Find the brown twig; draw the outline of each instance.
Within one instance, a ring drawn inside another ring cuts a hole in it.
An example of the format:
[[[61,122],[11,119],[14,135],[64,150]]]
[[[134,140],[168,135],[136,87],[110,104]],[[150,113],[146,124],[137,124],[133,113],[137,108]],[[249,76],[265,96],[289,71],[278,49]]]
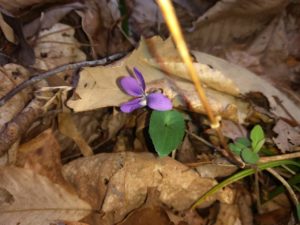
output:
[[[127,54],[125,53],[117,53],[119,54],[112,55],[102,59],[89,61],[84,61],[60,66],[46,72],[33,76],[29,79],[21,83],[14,88],[4,96],[0,99],[0,107],[2,106],[9,100],[14,96],[25,88],[37,82],[50,77],[57,74],[58,73],[68,70],[73,70],[78,69],[84,67],[91,66],[104,65],[109,63],[112,61],[117,60],[121,58]]]
[[[300,152],[294,152],[296,153],[292,153],[280,155],[264,157],[262,157],[259,159],[259,163],[264,163],[276,161],[283,160],[298,158],[300,158]]]

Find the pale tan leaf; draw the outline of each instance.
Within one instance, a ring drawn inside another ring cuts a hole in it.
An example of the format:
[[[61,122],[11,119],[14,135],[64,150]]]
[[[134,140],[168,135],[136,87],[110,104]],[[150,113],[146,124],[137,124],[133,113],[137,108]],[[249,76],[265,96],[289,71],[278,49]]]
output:
[[[87,203],[79,198],[75,193],[71,193],[67,191],[61,186],[52,182],[45,177],[35,174],[33,171],[14,167],[6,167],[0,169],[0,186],[1,190],[4,190],[9,193],[12,197],[10,201],[4,201],[0,206],[0,224],[10,225],[14,225],[18,224],[27,225],[37,224],[42,225],[47,225],[58,220],[71,220],[75,221],[79,220],[91,212],[91,206]]]
[[[193,53],[197,60],[199,62],[210,65],[217,70],[221,71],[222,73],[226,74],[226,77],[230,79],[235,83],[239,85],[240,94],[244,95],[251,92],[257,92],[261,93],[266,96],[270,104],[273,113],[274,113],[278,116],[286,117],[288,116],[284,110],[279,106],[274,98],[274,96],[278,98],[282,103],[282,104],[296,120],[300,121],[300,109],[299,105],[290,100],[287,96],[272,85],[268,81],[264,80],[258,76],[248,70],[228,62],[220,58],[204,53],[194,51]]]
[[[127,76],[128,74],[126,67],[127,66],[130,68],[136,67],[142,72],[144,77],[147,83],[148,82],[166,77],[162,72],[157,70],[153,67],[151,67],[141,60],[145,55],[149,54],[144,42],[141,42],[140,47],[136,50],[129,56],[125,59],[112,65],[108,66],[104,66],[92,67],[84,68],[80,73],[80,77],[78,85],[76,89],[76,93],[79,97],[79,99],[74,99],[68,101],[67,105],[77,112],[90,110],[103,107],[112,106],[117,106],[124,102],[129,100],[131,97],[123,93],[117,84],[117,79],[123,76]]]
[[[3,18],[2,14],[0,12],[0,26],[3,33],[6,39],[12,43],[16,44],[16,40],[13,29],[7,24]]]

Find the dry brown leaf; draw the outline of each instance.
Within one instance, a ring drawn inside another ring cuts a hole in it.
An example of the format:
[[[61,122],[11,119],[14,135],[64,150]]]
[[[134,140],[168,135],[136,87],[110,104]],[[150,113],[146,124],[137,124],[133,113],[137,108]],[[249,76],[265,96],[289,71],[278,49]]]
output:
[[[11,225],[21,224],[28,225],[34,224],[47,225],[58,220],[71,220],[75,221],[79,220],[91,212],[91,206],[87,203],[79,198],[75,193],[68,192],[62,186],[53,183],[47,178],[36,174],[30,170],[13,167],[5,167],[0,169],[0,188],[3,189],[11,195],[13,200],[5,201],[0,204],[0,224]]]
[[[80,45],[74,37],[75,31],[73,27],[63,24],[58,23],[54,25],[51,29],[41,31],[37,40],[37,44],[34,49],[35,53],[36,59],[35,67],[44,70],[48,70],[56,67],[62,65],[74,62],[86,60],[86,55],[79,49]]]
[[[17,13],[21,11],[21,9],[38,3],[45,2],[45,0],[30,0],[26,1],[14,0],[1,0],[0,2],[0,6],[5,9],[13,13]],[[49,1],[51,0],[47,0]]]
[[[6,39],[12,43],[15,43],[16,45],[16,40],[13,29],[7,24],[3,18],[2,14],[0,12],[0,26],[3,33]]]
[[[146,43],[142,41],[139,48],[135,51],[127,58],[111,66],[86,68],[80,73],[80,79],[75,93],[79,96],[79,99],[68,100],[67,105],[76,111],[84,111],[102,107],[113,106],[118,106],[122,103],[129,100],[131,97],[123,93],[117,85],[117,79],[128,74],[126,70],[126,65],[130,68],[137,67],[143,74],[146,82],[152,82],[148,85],[148,89],[155,88],[161,88],[169,98],[174,100],[175,106],[187,107],[187,103],[190,110],[202,113],[206,113],[200,101],[192,83],[179,80],[173,80],[166,76],[162,71],[157,69],[149,64],[149,59],[151,59]],[[228,118],[238,121],[243,121],[248,113],[248,104],[233,96],[208,88],[206,90],[210,104],[214,112]],[[230,85],[223,88],[235,93],[238,86],[233,86],[232,81],[214,70],[210,70],[208,65],[204,68],[208,69],[209,75],[203,77],[207,77],[207,83],[214,87],[218,86],[222,83],[226,83]],[[172,50],[168,52],[166,60],[171,59],[177,60],[177,53],[172,45]],[[158,38],[154,38],[157,44],[156,48],[161,48],[164,43]],[[217,81],[218,79],[208,77],[213,74],[218,74],[218,78],[223,80]]]
[[[1,84],[0,95],[2,97],[4,96],[16,86],[25,80],[29,78],[29,73],[24,67],[14,64],[8,64],[1,68],[0,69],[0,80]],[[20,92],[16,95],[4,105],[5,106],[0,107],[0,127],[3,127],[5,123],[6,123],[12,119],[23,109],[25,105],[29,100],[30,98],[29,94],[30,88],[28,91],[28,89],[21,92]]]
[[[90,43],[92,47],[92,53],[95,58],[98,56],[104,57],[118,52],[122,52],[127,51],[131,48],[131,44],[127,40],[121,31],[118,25],[121,18],[119,7],[119,3],[115,0],[108,1],[104,0],[94,0],[90,1],[86,1],[84,2],[87,9],[81,12],[77,11],[77,12],[82,18],[82,27],[89,39]]]
[[[151,187],[155,188],[160,192],[159,201],[175,210],[184,210],[191,206],[195,200],[209,189],[217,183],[212,179],[199,177],[196,172],[192,170],[180,163],[168,157],[162,158],[155,158],[152,154],[146,153],[134,154],[136,153],[124,152],[126,153],[106,154],[101,154],[76,160],[64,166],[63,173],[66,179],[76,187],[78,192],[82,198],[88,200],[92,206],[97,206],[102,205],[101,209],[106,214],[100,221],[105,221],[109,224],[113,224],[122,220],[130,211],[141,206],[144,202],[146,198],[148,188]],[[227,202],[232,195],[229,191],[225,191],[210,197],[201,207],[206,206],[217,198],[221,201],[225,200]],[[217,197],[222,195],[222,198]]]
[[[36,137],[25,143],[19,146],[18,150],[16,166],[23,167],[27,169],[31,169],[33,171],[38,174],[46,177],[55,183],[63,185],[67,188],[67,183],[63,178],[61,172],[62,166],[60,160],[61,149],[51,129],[48,129]]]
[[[211,162],[212,163],[203,163],[203,164],[196,167],[197,172],[199,173],[201,177],[213,178],[213,179],[217,178],[230,176],[238,170],[237,166],[234,165],[229,163],[228,161],[222,158],[216,158],[216,159]]]
[[[278,136],[273,138],[272,138],[275,143],[277,146],[281,151],[283,153],[295,151],[295,147],[296,147],[300,146],[300,131],[295,128],[294,128],[284,121],[283,120],[279,120],[273,129],[274,132],[278,134]]]
[[[267,81],[259,77],[246,69],[243,68],[230,63],[224,60],[208,54],[199,52],[193,52],[198,62],[210,65],[216,69],[224,73],[228,79],[231,79],[234,83],[239,84],[240,94],[244,95],[251,92],[257,92],[261,93],[266,96],[270,104],[271,110],[275,115],[284,117],[288,116],[283,108],[279,106],[274,98],[274,96],[278,98],[282,103],[282,104],[290,113],[296,120],[300,121],[300,107],[291,100],[283,93],[277,89]]]
[[[76,126],[75,122],[74,121],[69,113],[60,113],[58,116],[59,129],[62,134],[72,139],[76,143],[80,150],[83,155],[84,156],[88,156],[93,155],[93,151]]]
[[[255,0],[250,2],[246,0],[238,0],[228,1],[223,0],[219,1],[205,13],[198,18],[194,25],[193,29],[186,33],[187,41],[192,45],[194,49],[209,49],[217,45],[227,45],[238,40],[242,40],[249,37],[262,29],[276,15],[280,14],[288,3],[288,0],[276,0],[272,1],[264,0]]]
[[[146,81],[147,82],[160,79],[166,76],[161,72],[152,67],[150,67],[140,60],[147,53],[145,43],[141,43],[139,48],[135,51],[128,57],[123,60],[112,65],[107,66],[89,67],[83,69],[80,73],[80,77],[79,82],[76,88],[76,93],[80,98],[67,101],[67,105],[77,112],[82,111],[92,110],[98,108],[110,106],[117,106],[121,103],[129,100],[131,97],[123,93],[120,89],[117,84],[117,80],[119,77],[128,75],[126,68],[127,65],[130,68],[137,67],[143,74]]]
[[[41,13],[41,16],[26,24],[23,28],[24,33],[25,37],[29,38],[30,37],[37,34],[40,30],[49,29],[57,23],[67,14],[74,10],[78,10],[84,8],[83,4],[79,2],[72,2],[74,3],[69,3],[51,7],[47,8],[46,10]]]
[[[214,224],[215,225],[222,225],[227,224],[236,225],[240,225],[241,223],[241,221],[239,213],[239,209],[237,205],[236,204],[228,205],[230,204],[220,203],[220,207],[218,215]]]

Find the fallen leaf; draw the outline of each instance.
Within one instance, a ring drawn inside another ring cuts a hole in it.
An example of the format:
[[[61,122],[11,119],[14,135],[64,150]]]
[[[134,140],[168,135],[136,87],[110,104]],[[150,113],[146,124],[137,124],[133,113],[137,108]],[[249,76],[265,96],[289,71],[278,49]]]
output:
[[[84,4],[77,2],[72,2],[74,3],[69,3],[51,7],[47,8],[44,12],[41,13],[41,16],[26,24],[23,28],[24,34],[26,38],[28,38],[36,34],[41,30],[48,29],[49,29],[57,23],[67,14],[74,10],[79,10],[84,8]]]
[[[46,177],[54,183],[64,185],[66,188],[68,185],[64,179],[61,173],[62,166],[60,159],[61,149],[51,129],[47,129],[36,137],[32,138],[31,140],[19,146],[18,151],[17,157],[16,166],[25,168],[33,171],[38,174]]]
[[[0,204],[0,224],[11,225],[22,224],[26,225],[37,224],[46,225],[57,220],[72,220],[76,221],[79,220],[91,212],[91,206],[87,203],[79,198],[75,193],[71,193],[65,190],[62,186],[53,183],[47,178],[36,174],[30,170],[13,167],[5,167],[0,169],[0,188],[6,190],[9,194],[13,196],[13,201],[7,202]]]
[[[8,64],[6,65],[0,69],[0,79],[2,86],[0,90],[0,96],[2,97],[4,96],[16,86],[25,80],[29,78],[29,71],[27,71],[24,67],[14,64]],[[30,99],[29,92],[30,94],[30,88],[28,91],[28,89],[21,92],[20,92],[7,102],[4,106],[0,107],[0,127],[2,127],[8,122],[12,119],[23,109],[25,105]]]
[[[187,32],[186,33],[186,38],[189,44],[191,44],[194,48],[203,50],[204,49],[209,49],[217,45],[228,45],[239,40],[243,40],[248,37],[249,37],[265,27],[265,24],[269,22],[274,16],[280,14],[283,8],[287,5],[288,1],[284,0],[277,0],[271,2],[267,0],[256,0],[249,2],[245,0],[222,1],[217,1],[217,3],[197,19],[194,23],[194,27]]]
[[[92,48],[92,54],[94,58],[100,57],[104,57],[115,53],[128,51],[132,46],[121,31],[118,25],[121,18],[118,1],[114,0],[110,1],[100,0],[86,1],[84,3],[87,9],[83,11],[76,11],[81,16],[82,20],[82,27],[85,33],[88,37]]]
[[[214,178],[226,177],[231,175],[237,171],[238,169],[236,166],[229,163],[225,159],[221,158],[217,158],[212,161],[213,162],[208,163],[204,163],[197,166],[196,169],[198,173],[199,173],[201,177]]]
[[[0,26],[3,33],[6,39],[12,43],[15,43],[16,45],[16,38],[15,38],[13,29],[7,24],[3,18],[2,14],[0,14]]]
[[[227,224],[238,225],[242,224],[241,221],[239,213],[239,209],[237,205],[236,204],[228,205],[230,204],[220,203],[220,208],[215,222],[214,225],[222,225]]]
[[[286,122],[282,120],[279,120],[273,129],[274,132],[278,134],[278,136],[272,138],[275,143],[277,146],[281,151],[283,153],[295,151],[294,148],[298,146],[300,146],[300,131],[295,128],[291,126]]]
[[[66,113],[60,113],[58,116],[59,129],[62,134],[74,140],[75,144],[76,143],[80,150],[83,155],[84,156],[88,156],[93,155],[93,151],[81,134],[72,118],[70,114]]]
[[[82,61],[86,60],[86,55],[79,49],[80,45],[74,37],[75,31],[73,27],[64,24],[58,23],[49,29],[41,31],[37,40],[36,41],[37,43],[34,49],[35,54],[36,58],[36,62],[34,66],[42,70],[47,70],[52,69],[58,66],[74,62]]]
[[[106,215],[100,219],[99,223],[105,221],[109,224],[113,224],[122,220],[132,210],[141,206],[145,200],[147,193],[147,189],[151,187],[155,188],[160,192],[159,201],[167,206],[179,211],[186,209],[192,205],[196,199],[216,184],[215,180],[207,178],[201,178],[197,173],[180,163],[168,157],[162,158],[155,158],[152,154],[146,153],[141,153],[137,154],[130,152],[107,154],[99,154],[92,157],[87,157],[76,160],[64,166],[63,171],[64,177],[75,187],[82,198],[88,201],[91,205],[96,207],[100,205],[102,210]],[[223,195],[220,191],[217,196],[211,196],[204,205],[199,207],[205,207],[217,198],[222,201],[228,201],[232,193],[225,191]],[[223,196],[219,199],[218,196]]]

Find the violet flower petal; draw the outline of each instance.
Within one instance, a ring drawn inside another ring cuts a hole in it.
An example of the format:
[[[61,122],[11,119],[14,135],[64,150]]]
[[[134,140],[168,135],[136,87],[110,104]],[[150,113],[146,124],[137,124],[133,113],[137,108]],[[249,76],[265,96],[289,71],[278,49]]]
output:
[[[122,77],[119,82],[122,88],[128,95],[135,96],[142,96],[144,92],[144,91],[139,83],[135,78],[128,76],[124,77]]]
[[[134,99],[129,101],[125,103],[121,104],[120,108],[122,112],[129,113],[139,108],[142,108],[144,106],[143,101],[144,98],[136,98]]]
[[[147,105],[152,109],[160,111],[164,111],[171,110],[172,108],[172,104],[169,98],[160,93],[152,93],[147,96]]]
[[[145,81],[141,72],[135,67],[133,69],[135,74],[137,78],[140,83],[141,86],[144,91],[145,91],[145,86],[146,88]]]

